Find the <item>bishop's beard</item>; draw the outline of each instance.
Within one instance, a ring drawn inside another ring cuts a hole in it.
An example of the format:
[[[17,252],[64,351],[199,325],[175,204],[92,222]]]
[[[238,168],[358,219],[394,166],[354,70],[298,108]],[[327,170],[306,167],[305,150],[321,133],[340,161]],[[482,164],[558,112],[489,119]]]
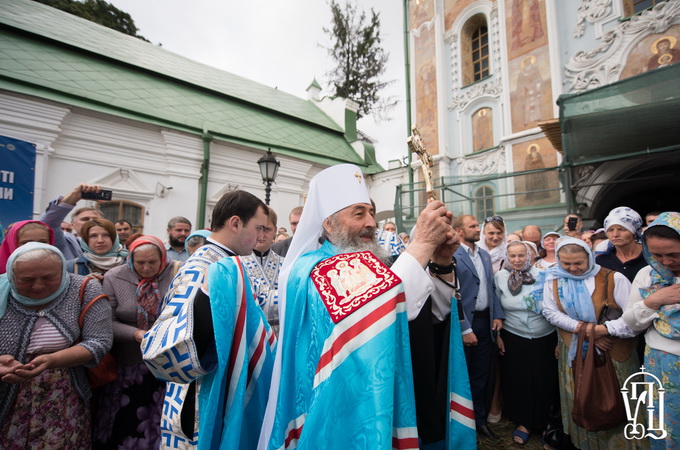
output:
[[[380,246],[375,237],[375,229],[367,227],[362,230],[358,235],[350,235],[346,229],[338,229],[327,236],[328,240],[342,253],[347,253],[367,251],[371,252],[387,266],[391,266],[393,262],[391,255],[382,247]],[[371,241],[365,241],[361,239],[364,236],[371,236]]]

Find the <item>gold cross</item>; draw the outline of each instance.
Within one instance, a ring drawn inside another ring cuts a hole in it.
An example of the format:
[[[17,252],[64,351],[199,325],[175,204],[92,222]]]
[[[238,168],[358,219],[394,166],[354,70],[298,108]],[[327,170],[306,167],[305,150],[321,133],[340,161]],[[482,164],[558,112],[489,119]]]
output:
[[[422,143],[422,138],[416,125],[412,130],[412,135],[407,139],[407,143],[410,150],[415,153],[421,162],[421,166],[426,187],[426,190],[429,200],[436,200],[434,193],[432,179],[432,173],[430,169],[434,164],[432,157],[425,148]]]
[[[359,173],[357,171],[354,175],[357,179],[360,185],[362,182],[362,175]]]

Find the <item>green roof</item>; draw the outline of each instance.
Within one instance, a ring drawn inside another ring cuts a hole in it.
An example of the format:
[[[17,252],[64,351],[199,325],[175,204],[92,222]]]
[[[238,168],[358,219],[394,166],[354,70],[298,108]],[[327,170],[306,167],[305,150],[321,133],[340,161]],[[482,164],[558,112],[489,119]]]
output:
[[[347,140],[342,129],[312,102],[175,54],[152,44],[30,0],[0,0],[0,88],[194,133],[208,131],[217,138],[259,148],[271,147],[276,152],[327,165],[349,162],[364,166],[369,174],[383,169],[372,161],[363,161]]]

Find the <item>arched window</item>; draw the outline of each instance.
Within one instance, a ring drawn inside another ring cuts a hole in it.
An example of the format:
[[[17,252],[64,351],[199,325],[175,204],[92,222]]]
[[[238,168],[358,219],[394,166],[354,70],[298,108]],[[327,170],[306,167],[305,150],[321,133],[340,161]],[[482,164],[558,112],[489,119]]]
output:
[[[488,77],[490,72],[489,35],[486,17],[482,14],[477,14],[469,19],[463,27],[461,47],[462,53],[462,75],[463,85],[465,86]]]
[[[138,204],[128,201],[118,200],[114,201],[104,202],[99,204],[99,208],[103,216],[107,219],[115,223],[116,221],[124,219],[132,223],[133,233],[143,232],[144,222],[144,207]]]
[[[487,216],[488,217],[495,215],[494,192],[493,188],[489,186],[480,186],[475,192],[474,198],[475,204],[475,215],[481,224]]]

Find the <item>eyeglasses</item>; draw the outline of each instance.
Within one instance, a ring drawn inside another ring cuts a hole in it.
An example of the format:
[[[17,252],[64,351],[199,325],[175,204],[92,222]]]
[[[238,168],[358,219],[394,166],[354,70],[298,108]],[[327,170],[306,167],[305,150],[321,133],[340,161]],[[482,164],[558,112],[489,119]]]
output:
[[[489,223],[495,221],[499,222],[503,222],[503,218],[500,216],[489,216],[491,217],[487,217],[484,221],[484,223]]]

